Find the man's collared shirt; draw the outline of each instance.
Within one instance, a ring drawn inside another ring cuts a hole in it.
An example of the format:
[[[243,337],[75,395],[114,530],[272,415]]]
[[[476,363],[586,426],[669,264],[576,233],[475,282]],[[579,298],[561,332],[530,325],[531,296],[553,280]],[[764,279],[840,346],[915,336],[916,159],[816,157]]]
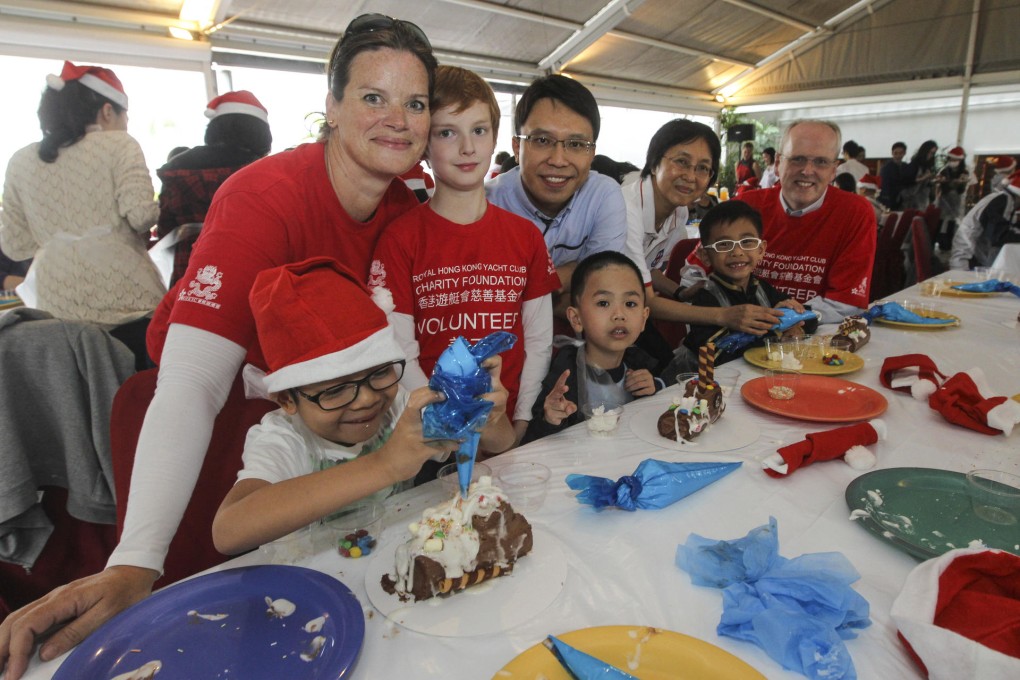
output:
[[[786,214],[791,217],[800,217],[806,214],[808,214],[821,208],[824,202],[828,189],[826,188],[821,197],[815,202],[805,208],[800,210],[792,209],[786,201],[781,191],[779,195],[781,205]]]
[[[627,232],[626,208],[620,186],[612,179],[593,171],[570,200],[556,216],[548,216],[536,207],[526,195],[518,167],[496,177],[485,185],[488,200],[498,206],[532,221],[542,234],[554,263],[557,267],[580,260],[594,253],[608,250],[624,252]]]

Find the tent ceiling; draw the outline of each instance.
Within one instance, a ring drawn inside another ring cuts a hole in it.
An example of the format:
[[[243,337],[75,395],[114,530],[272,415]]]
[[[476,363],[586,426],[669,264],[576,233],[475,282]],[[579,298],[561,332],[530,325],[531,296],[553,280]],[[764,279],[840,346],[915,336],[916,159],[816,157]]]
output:
[[[540,73],[563,72],[591,86],[602,101],[654,108],[705,112],[719,109],[716,94],[726,95],[728,105],[757,104],[884,93],[900,97],[919,91],[1020,82],[1020,44],[1015,39],[1015,27],[1020,24],[1020,0],[425,0],[413,3],[402,0],[219,0],[212,22],[190,28],[211,47],[213,63],[262,63],[266,57],[297,63],[323,62],[338,33],[357,15],[374,11],[412,21],[424,29],[442,62],[467,66],[495,81],[524,85]],[[0,0],[0,23],[9,18],[47,23],[74,21],[113,30],[144,31],[163,38],[169,25],[178,23],[182,0],[87,0],[79,2]]]

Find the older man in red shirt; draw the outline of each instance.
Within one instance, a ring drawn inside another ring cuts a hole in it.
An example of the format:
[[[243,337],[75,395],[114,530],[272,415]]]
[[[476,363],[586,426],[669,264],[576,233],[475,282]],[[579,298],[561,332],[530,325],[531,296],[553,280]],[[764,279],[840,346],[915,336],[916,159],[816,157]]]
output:
[[[785,132],[779,152],[779,173],[782,186],[743,193],[739,199],[753,206],[762,214],[767,251],[756,273],[760,277],[820,314],[822,323],[838,322],[847,315],[858,313],[867,307],[876,245],[875,217],[871,207],[864,198],[829,186],[836,174],[841,135],[837,124],[819,120],[795,121]]]

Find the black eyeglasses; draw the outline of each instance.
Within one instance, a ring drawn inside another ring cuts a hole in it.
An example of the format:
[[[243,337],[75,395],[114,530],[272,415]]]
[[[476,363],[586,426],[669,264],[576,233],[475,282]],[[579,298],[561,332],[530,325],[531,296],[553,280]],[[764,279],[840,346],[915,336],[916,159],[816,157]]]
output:
[[[315,404],[324,411],[333,411],[344,407],[352,403],[358,396],[361,386],[366,385],[376,391],[384,390],[396,384],[402,377],[406,361],[400,360],[382,366],[360,380],[353,381],[339,384],[321,391],[313,395],[309,395],[295,388],[293,391],[307,400]]]
[[[397,26],[402,26],[425,45],[431,51],[432,47],[427,37],[421,28],[410,22],[393,18],[379,13],[370,13],[361,15],[350,22],[343,34],[343,40],[352,35],[367,33],[388,29]]]

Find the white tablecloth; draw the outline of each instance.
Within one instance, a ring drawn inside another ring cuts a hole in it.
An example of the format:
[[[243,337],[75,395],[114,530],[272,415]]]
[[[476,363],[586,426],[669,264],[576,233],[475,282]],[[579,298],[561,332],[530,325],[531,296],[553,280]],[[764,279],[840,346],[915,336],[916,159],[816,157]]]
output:
[[[592,440],[582,425],[491,460],[491,468],[522,459],[540,461],[554,469],[549,494],[542,509],[528,514],[532,523],[557,538],[569,564],[565,587],[553,604],[530,622],[501,634],[462,638],[437,637],[405,630],[376,612],[366,597],[364,575],[370,559],[344,560],[334,554],[321,554],[301,562],[346,582],[363,603],[366,614],[366,637],[354,678],[415,678],[474,679],[491,677],[508,661],[546,636],[593,626],[628,624],[655,626],[703,639],[738,656],[772,680],[803,677],[783,669],[756,646],[715,634],[723,606],[720,591],[692,585],[689,576],[674,565],[675,550],[692,532],[716,539],[738,539],[773,516],[778,520],[780,554],[790,558],[813,552],[838,551],[845,555],[862,575],[854,587],[870,602],[872,625],[847,644],[861,679],[922,678],[898,641],[888,612],[905,579],[918,562],[849,521],[843,491],[859,473],[839,461],[811,465],[786,479],[772,479],[761,472],[759,460],[780,446],[836,425],[802,422],[762,413],[732,397],[726,416],[747,415],[762,428],[757,442],[734,453],[695,456],[667,451],[640,440],[623,421],[616,439]],[[931,467],[963,472],[976,468],[996,468],[1020,474],[1020,431],[1008,436],[987,436],[949,424],[924,403],[881,387],[877,376],[885,357],[918,352],[929,354],[945,374],[982,366],[998,395],[1020,393],[1020,329],[1016,328],[1020,298],[1007,294],[986,298],[941,298],[939,305],[962,320],[961,328],[916,332],[875,325],[871,342],[860,351],[866,367],[844,378],[878,389],[888,400],[888,439],[872,447],[878,457],[878,467]],[[599,512],[578,504],[562,479],[573,472],[616,478],[632,472],[639,462],[650,457],[666,460],[743,460],[743,467],[687,499],[659,511]],[[437,482],[392,498],[381,543],[397,539],[422,509],[442,499]],[[51,677],[58,661],[35,666],[26,677],[35,680]],[[762,374],[761,370],[740,362],[741,383]],[[260,563],[258,551],[228,563],[225,567]],[[915,287],[894,299],[922,299]]]
[[[991,267],[992,271],[1001,271],[1011,276],[1020,276],[1020,243],[1009,243],[1002,246],[998,254]]]

